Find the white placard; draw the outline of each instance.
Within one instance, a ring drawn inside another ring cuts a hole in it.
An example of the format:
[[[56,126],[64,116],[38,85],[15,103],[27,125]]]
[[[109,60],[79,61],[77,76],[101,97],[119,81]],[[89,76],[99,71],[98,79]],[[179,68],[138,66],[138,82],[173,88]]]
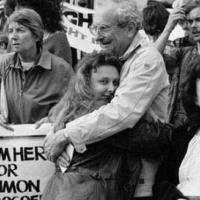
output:
[[[40,200],[45,186],[47,182],[54,172],[55,169],[54,164],[46,160],[44,153],[43,145],[43,141],[45,136],[48,132],[50,128],[50,125],[45,125],[40,129],[36,130],[34,125],[13,125],[11,126],[16,130],[13,132],[8,131],[0,127],[0,200]]]

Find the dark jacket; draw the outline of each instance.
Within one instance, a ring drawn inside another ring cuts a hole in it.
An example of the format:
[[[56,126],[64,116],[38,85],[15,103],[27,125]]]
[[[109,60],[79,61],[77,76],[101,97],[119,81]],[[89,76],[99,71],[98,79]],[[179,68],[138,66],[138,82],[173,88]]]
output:
[[[54,200],[56,195],[62,195],[64,199],[72,199],[77,200],[79,199],[73,196],[73,190],[82,187],[82,190],[78,192],[79,196],[82,195],[81,199],[99,199],[103,200],[107,199],[126,200],[132,199],[139,177],[141,169],[140,157],[145,157],[157,159],[164,155],[167,151],[171,138],[171,128],[167,125],[157,122],[151,123],[141,119],[134,128],[125,130],[115,135],[100,142],[88,145],[87,147],[87,151],[82,154],[75,152],[71,163],[68,172],[63,175],[58,170],[50,181],[43,195],[44,200]],[[87,189],[88,177],[92,177],[93,183],[91,185],[91,189]],[[97,186],[91,197],[91,195],[87,196],[86,192],[93,190],[94,183]],[[58,191],[57,190],[58,187],[64,188]],[[72,178],[72,173],[75,178]]]
[[[43,47],[51,53],[60,57],[66,61],[71,65],[72,65],[72,55],[70,46],[65,32],[63,31],[56,31],[56,32],[51,34],[43,43]]]
[[[198,51],[196,46],[191,46],[187,47],[182,47],[177,49],[175,53],[173,50],[173,58],[175,58],[177,64],[173,74],[170,86],[170,91],[169,110],[169,122],[175,126],[175,127],[182,126],[187,120],[187,116],[183,105],[182,98],[182,89],[183,83],[185,79],[186,73],[187,75],[190,70],[190,66],[187,64],[192,60],[198,55]]]
[[[17,53],[12,53],[4,54],[0,56],[0,76],[4,81],[6,93],[8,109],[8,123],[22,124],[23,123],[34,123],[44,117],[48,115],[49,110],[59,101],[66,91],[68,87],[68,84],[73,74],[72,67],[66,62],[62,59],[46,51],[42,51],[38,59],[32,68],[26,71],[23,71],[20,60]]]
[[[114,136],[107,140],[112,144],[120,148],[125,150],[124,171],[123,173],[125,177],[123,187],[124,187],[125,199],[128,200],[133,198],[136,187],[138,182],[142,167],[141,158],[160,160],[168,153],[171,141],[171,126],[168,124],[162,123],[159,121],[155,122],[148,122],[142,118],[135,126],[134,128],[123,131]]]
[[[178,198],[182,198],[184,197],[182,193],[176,188],[176,186],[179,182],[179,168],[184,157],[186,153],[188,145],[190,141],[196,132],[199,126],[195,126],[188,123],[186,123],[183,125],[173,130],[172,135],[172,141],[170,146],[170,150],[166,156],[163,162],[159,168],[156,176],[154,188],[154,196],[155,200],[175,200]]]

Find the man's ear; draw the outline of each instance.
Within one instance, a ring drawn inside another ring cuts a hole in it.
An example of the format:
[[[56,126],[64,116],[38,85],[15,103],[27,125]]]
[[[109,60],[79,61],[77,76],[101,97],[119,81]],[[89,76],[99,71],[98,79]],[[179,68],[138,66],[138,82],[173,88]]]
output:
[[[133,38],[133,35],[134,37],[137,31],[137,28],[135,24],[131,23],[129,23],[127,27],[128,33],[128,35],[126,35],[130,38]]]

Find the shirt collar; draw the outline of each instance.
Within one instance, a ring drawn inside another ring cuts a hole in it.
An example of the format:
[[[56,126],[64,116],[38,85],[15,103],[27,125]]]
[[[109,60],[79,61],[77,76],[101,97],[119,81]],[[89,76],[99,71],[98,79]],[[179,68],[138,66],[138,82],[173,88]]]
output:
[[[38,61],[37,63],[36,61],[36,65],[48,70],[51,70],[52,66],[51,68],[51,54],[47,51],[42,51],[41,55]]]
[[[38,66],[43,68],[47,70],[51,70],[51,55],[50,53],[46,51],[42,51],[39,56],[39,57],[34,65],[34,67]],[[13,59],[10,60],[10,62],[9,66],[15,68],[21,69],[21,64],[20,59],[17,53],[14,53]]]
[[[128,48],[123,55],[124,56],[122,56],[118,59],[123,60],[127,60],[138,48],[142,46],[146,46],[148,45],[148,41],[147,41],[146,37],[145,37],[138,31],[129,47]]]

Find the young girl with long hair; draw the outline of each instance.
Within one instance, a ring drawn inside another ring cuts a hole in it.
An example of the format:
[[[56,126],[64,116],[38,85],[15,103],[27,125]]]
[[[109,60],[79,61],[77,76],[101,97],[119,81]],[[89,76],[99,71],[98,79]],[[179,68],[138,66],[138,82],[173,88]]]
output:
[[[123,155],[121,150],[106,143],[106,139],[104,141],[89,145],[85,153],[79,153],[75,152],[67,171],[63,174],[58,166],[56,172],[49,182],[43,195],[43,200],[79,200],[77,199],[86,200],[122,199],[119,185],[120,183],[120,177],[119,173],[122,165],[122,159]],[[55,131],[64,128],[66,123],[94,110],[110,102],[119,83],[121,65],[117,58],[108,54],[100,53],[94,53],[83,58],[79,63],[77,67],[77,72],[72,81],[71,82],[70,90],[68,90],[61,102],[54,108],[54,117],[58,116],[54,122]],[[62,161],[62,155],[57,159],[58,163]]]

